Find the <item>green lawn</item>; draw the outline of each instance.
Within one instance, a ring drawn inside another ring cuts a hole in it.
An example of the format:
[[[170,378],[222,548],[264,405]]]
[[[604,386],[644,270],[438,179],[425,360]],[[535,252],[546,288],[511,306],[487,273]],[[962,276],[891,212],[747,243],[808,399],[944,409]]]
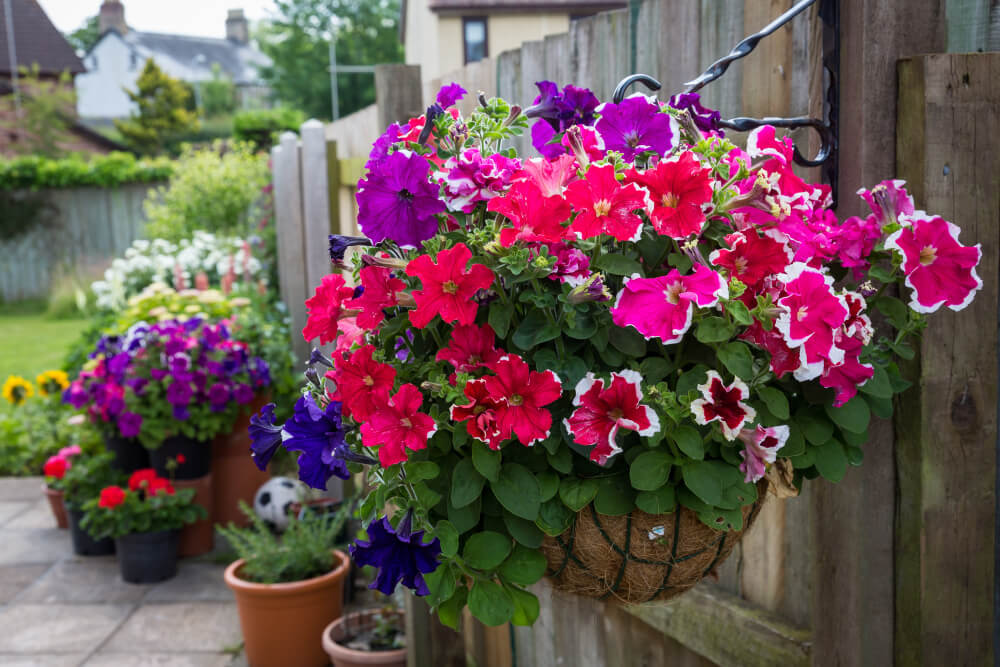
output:
[[[0,384],[10,374],[21,375],[33,383],[37,374],[45,370],[60,368],[68,347],[88,324],[87,319],[47,319],[40,313],[23,313],[0,310]]]

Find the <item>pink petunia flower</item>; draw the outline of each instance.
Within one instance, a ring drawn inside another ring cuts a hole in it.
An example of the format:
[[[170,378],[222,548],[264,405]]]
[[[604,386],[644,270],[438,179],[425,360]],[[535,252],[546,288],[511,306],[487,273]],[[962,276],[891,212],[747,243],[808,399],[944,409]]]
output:
[[[522,170],[513,176],[514,181],[527,181],[533,183],[545,197],[557,196],[561,197],[569,183],[577,178],[577,165],[571,155],[562,155],[552,160],[540,158],[529,159],[522,162]]]
[[[366,330],[357,326],[357,322],[356,317],[346,317],[340,319],[337,324],[339,334],[336,342],[335,353],[349,352],[356,344],[361,344],[364,340]]]
[[[881,228],[873,214],[864,219],[855,216],[845,219],[837,230],[836,239],[836,255],[842,266],[852,270],[852,275],[855,281],[860,281],[870,265],[868,258],[882,234]]]
[[[646,338],[658,338],[665,344],[678,342],[690,327],[695,306],[706,308],[716,305],[720,298],[728,298],[728,285],[717,272],[701,264],[696,264],[694,273],[683,277],[676,268],[664,276],[653,278],[633,278],[627,281],[617,296],[611,312],[615,324],[622,327],[632,326]]]
[[[623,428],[635,431],[641,436],[651,436],[659,431],[660,425],[657,413],[647,405],[642,404],[641,374],[633,370],[626,370],[619,373],[612,373],[610,385],[606,386],[604,380],[595,377],[593,373],[589,373],[577,384],[573,404],[577,408],[564,422],[567,431],[573,434],[575,442],[585,446],[595,446],[590,455],[591,460],[603,466],[608,460],[621,451],[616,441],[618,430]]]
[[[506,191],[510,184],[514,175],[521,167],[520,160],[496,154],[484,158],[476,147],[463,150],[460,155],[449,158],[444,166],[444,170],[437,173],[436,178],[443,184],[443,199],[451,211],[472,212],[477,202],[490,200]]]
[[[881,227],[891,224],[899,223],[901,217],[908,217],[916,214],[914,203],[912,198],[904,187],[906,181],[897,179],[883,181],[870,190],[860,189],[856,192],[869,204],[876,223]]]
[[[796,380],[806,381],[820,376],[825,361],[836,364],[843,360],[843,351],[834,345],[834,335],[846,322],[849,312],[844,298],[833,291],[833,277],[797,261],[790,265],[778,278],[784,285],[785,295],[776,302],[781,311],[774,325],[790,348],[799,349],[801,365],[795,372]]]
[[[498,450],[504,437],[501,431],[498,416],[499,409],[503,406],[503,402],[494,399],[490,394],[483,379],[468,381],[463,392],[470,402],[463,405],[452,405],[450,411],[450,419],[455,422],[466,422],[466,429],[469,435],[486,444],[493,450]]]
[[[500,213],[513,223],[513,228],[502,229],[500,233],[500,244],[508,248],[518,241],[550,243],[562,241],[566,236],[566,229],[560,224],[571,216],[570,205],[560,196],[545,196],[536,184],[530,181],[519,181],[511,187],[506,196],[490,199],[486,210]]]
[[[703,397],[692,401],[690,408],[697,424],[704,425],[718,421],[727,440],[735,440],[745,424],[751,423],[756,416],[755,409],[743,402],[749,395],[749,389],[741,379],[735,377],[732,384],[727,386],[720,375],[714,369],[707,372],[707,382],[697,386]]]
[[[552,414],[545,406],[557,400],[561,394],[561,383],[557,375],[550,370],[540,372],[532,371],[522,358],[516,355],[505,355],[492,366],[495,375],[484,378],[490,397],[498,404],[497,415],[502,440],[515,436],[522,444],[529,446],[548,437],[552,423]]]
[[[453,365],[457,372],[470,372],[480,367],[489,366],[501,358],[501,352],[494,348],[495,334],[490,324],[472,325],[456,326],[452,332],[449,346],[437,351],[436,361],[446,361]]]
[[[784,425],[766,428],[758,425],[754,430],[745,429],[740,432],[738,437],[744,445],[744,449],[739,452],[743,460],[738,469],[746,475],[744,481],[748,483],[755,483],[765,476],[767,464],[774,463],[778,451],[786,444],[790,431],[788,426]]]
[[[409,312],[410,323],[417,328],[424,328],[437,314],[446,322],[457,322],[461,324],[470,324],[475,320],[477,305],[471,298],[478,290],[488,288],[494,280],[494,272],[483,264],[467,265],[473,254],[464,243],[459,243],[453,248],[439,252],[436,263],[426,254],[420,255],[408,264],[406,274],[420,278],[423,289],[412,292],[417,308]]]
[[[305,301],[308,312],[308,319],[301,333],[306,341],[311,341],[318,337],[322,345],[334,340],[338,335],[337,323],[344,313],[345,302],[353,297],[354,289],[347,285],[343,277],[339,274],[328,274],[322,278],[321,284],[317,286],[314,295]]]
[[[327,372],[326,376],[335,382],[337,390],[333,398],[342,402],[344,414],[360,421],[366,420],[386,402],[395,382],[396,372],[393,366],[373,360],[374,346],[369,344],[357,349],[348,359],[341,356],[335,357],[335,369]]]
[[[945,305],[956,312],[964,309],[984,285],[975,270],[981,258],[981,244],[969,247],[961,245],[958,240],[960,230],[958,226],[941,218],[919,215],[911,218],[911,224],[891,234],[885,241],[885,247],[893,249],[903,257],[902,268],[907,286],[911,289],[910,307],[916,312],[930,313]]]
[[[404,281],[392,277],[392,272],[386,268],[375,266],[365,266],[360,271],[360,278],[363,289],[362,295],[346,303],[347,307],[361,311],[356,318],[357,325],[368,330],[375,329],[384,319],[384,309],[397,306],[399,302],[397,294],[407,286]]]
[[[566,198],[577,215],[570,226],[569,231],[576,234],[578,238],[585,239],[607,234],[621,241],[637,241],[641,235],[643,220],[635,211],[650,209],[649,194],[634,183],[622,184],[616,179],[614,165],[594,165],[588,170],[584,180],[571,183],[566,189]]]
[[[580,250],[564,243],[547,244],[548,254],[556,258],[556,263],[552,268],[552,272],[547,277],[552,280],[557,280],[575,287],[583,283],[591,274],[589,257]]]
[[[843,359],[839,363],[826,365],[819,379],[821,386],[836,390],[833,405],[838,408],[846,403],[857,394],[859,388],[875,375],[873,368],[870,364],[864,364],[860,362],[860,353],[864,345],[862,341],[854,337],[841,336],[837,343],[838,348],[843,351]]]
[[[424,397],[414,384],[407,383],[400,386],[398,392],[381,405],[361,426],[362,443],[365,447],[377,448],[380,465],[384,467],[404,462],[408,459],[407,450],[414,451],[425,449],[429,439],[436,431],[436,424],[429,415],[419,412]]]
[[[627,179],[648,190],[653,206],[649,216],[653,226],[659,234],[676,239],[683,239],[700,234],[706,222],[705,207],[711,203],[713,193],[709,168],[703,167],[692,152],[686,151],[676,158],[660,161],[655,167],[642,172],[633,169],[626,172]]]

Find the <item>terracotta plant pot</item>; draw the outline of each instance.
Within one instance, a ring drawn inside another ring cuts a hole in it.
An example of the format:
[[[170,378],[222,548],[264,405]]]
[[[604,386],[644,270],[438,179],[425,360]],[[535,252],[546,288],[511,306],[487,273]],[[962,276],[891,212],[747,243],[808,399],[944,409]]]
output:
[[[227,585],[233,590],[236,600],[248,663],[254,667],[326,667],[328,660],[320,638],[324,628],[342,614],[342,587],[351,564],[346,553],[334,551],[338,563],[334,570],[326,574],[299,582],[272,584],[257,584],[240,578],[239,573],[244,564],[243,558],[228,565],[224,575]]]
[[[214,481],[212,474],[193,480],[177,479],[173,483],[177,489],[195,488],[194,503],[202,506],[209,512],[209,516],[183,527],[180,531],[178,556],[183,557],[197,556],[211,551],[214,544],[214,529],[211,514],[212,488]]]
[[[231,432],[218,435],[213,441],[211,468],[213,483],[211,515],[215,523],[227,525],[231,522],[240,526],[246,526],[250,521],[239,509],[239,501],[242,500],[252,507],[255,493],[271,476],[268,471],[261,471],[256,467],[250,454],[249,420],[251,415],[257,413],[268,400],[269,396],[260,397],[250,404],[248,413],[239,417]]]
[[[351,635],[371,628],[374,624],[373,617],[379,610],[368,610],[353,613],[332,622],[325,629],[322,636],[323,647],[335,667],[350,667],[375,665],[385,667],[406,667],[407,648],[383,651],[362,651],[349,648],[337,642],[351,639]],[[396,615],[402,617],[401,613],[395,611]]]
[[[166,438],[158,448],[149,451],[150,464],[161,477],[170,477],[167,467],[168,461],[180,455],[184,456],[184,463],[178,465],[172,476],[177,480],[192,480],[201,478],[211,473],[212,441],[199,441],[180,435]],[[206,504],[206,510],[211,507]]]
[[[43,484],[43,491],[49,502],[51,510],[55,519],[58,529],[68,529],[68,517],[64,502],[64,492],[52,489]]]

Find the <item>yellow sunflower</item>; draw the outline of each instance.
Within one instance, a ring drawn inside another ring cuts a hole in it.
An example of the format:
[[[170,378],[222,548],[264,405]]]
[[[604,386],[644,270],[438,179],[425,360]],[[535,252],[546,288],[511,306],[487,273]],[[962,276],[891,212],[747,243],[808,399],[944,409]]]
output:
[[[34,393],[34,389],[31,383],[22,377],[15,375],[9,375],[3,386],[2,393],[3,397],[13,405],[18,406],[24,403],[27,398],[31,397]]]
[[[36,380],[40,395],[45,396],[62,394],[60,393],[69,386],[69,382],[67,374],[60,370],[49,370],[37,375]]]

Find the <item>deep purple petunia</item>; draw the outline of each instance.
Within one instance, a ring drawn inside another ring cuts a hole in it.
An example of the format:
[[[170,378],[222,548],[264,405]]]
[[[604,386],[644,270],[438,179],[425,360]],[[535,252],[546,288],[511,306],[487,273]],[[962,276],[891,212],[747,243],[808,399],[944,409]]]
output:
[[[368,160],[365,165],[365,169],[370,170],[378,168],[388,157],[390,147],[399,140],[400,133],[402,128],[396,123],[392,123],[387,128],[385,132],[373,143]]]
[[[142,416],[136,413],[125,411],[117,418],[117,425],[122,436],[126,438],[132,438],[137,436],[141,430]]]
[[[700,95],[696,93],[682,93],[672,96],[667,104],[672,107],[679,110],[688,110],[697,127],[704,132],[721,132],[719,125],[722,116],[719,111],[706,108],[700,102]]]
[[[661,112],[658,105],[641,94],[637,94],[624,99],[620,104],[606,103],[597,108],[602,117],[597,121],[596,128],[604,140],[607,150],[621,152],[626,161],[633,161],[636,154],[650,150],[661,157],[673,147],[676,135],[672,127],[672,118],[666,113]]]
[[[600,103],[595,94],[589,89],[567,84],[563,89],[561,98],[559,102],[560,120],[564,129],[576,125],[593,125],[595,121],[595,112]]]
[[[257,387],[269,385],[271,382],[271,378],[269,366],[265,360],[259,357],[253,357],[249,365],[249,371],[252,380]]]
[[[394,530],[388,518],[372,521],[367,527],[368,541],[355,541],[349,548],[351,559],[359,566],[370,565],[378,569],[377,577],[368,588],[380,590],[384,595],[391,595],[400,581],[421,597],[430,593],[422,575],[435,571],[439,565],[437,558],[441,551],[439,539],[435,538],[425,545],[422,540],[425,531],[412,531],[412,510],[409,510]]]
[[[454,82],[441,88],[436,97],[436,103],[445,109],[454,105],[463,98],[467,92],[463,87]]]
[[[335,476],[347,480],[350,476],[346,463],[349,452],[344,436],[341,418],[341,404],[337,401],[331,401],[324,410],[317,404],[311,395],[307,394],[296,401],[293,417],[285,423],[282,434],[283,444],[287,450],[301,452],[298,459],[299,478],[313,488],[324,489],[330,477]]]
[[[244,405],[250,403],[254,397],[254,393],[253,389],[250,385],[243,383],[238,383],[233,390],[233,397],[237,404]]]
[[[261,471],[265,470],[268,464],[282,441],[282,425],[275,425],[275,402],[265,404],[259,413],[251,416],[248,430],[251,440],[251,455],[255,464]]]
[[[352,246],[371,246],[371,241],[364,237],[355,237],[340,235],[329,235],[329,253],[331,261],[335,263],[344,261],[346,249]]]
[[[563,110],[561,106],[561,95],[556,83],[549,81],[540,81],[535,84],[541,94],[535,98],[533,105],[524,111],[526,118],[540,118],[545,120],[557,131],[561,130],[561,117]]]
[[[358,222],[362,230],[373,243],[378,243],[388,238],[402,246],[419,247],[423,241],[434,236],[438,229],[438,222],[434,215],[445,211],[446,207],[439,197],[439,186],[430,182],[428,178],[431,165],[424,157],[408,151],[398,151],[390,156],[380,165],[369,173],[367,178],[360,181],[356,197],[359,209]]]
[[[188,381],[174,380],[167,389],[166,394],[167,401],[175,406],[186,406],[190,401],[193,393],[191,385]]]
[[[223,383],[219,382],[215,382],[208,388],[208,397],[210,405],[210,409],[214,412],[221,412],[225,409],[230,399],[230,389]]]

